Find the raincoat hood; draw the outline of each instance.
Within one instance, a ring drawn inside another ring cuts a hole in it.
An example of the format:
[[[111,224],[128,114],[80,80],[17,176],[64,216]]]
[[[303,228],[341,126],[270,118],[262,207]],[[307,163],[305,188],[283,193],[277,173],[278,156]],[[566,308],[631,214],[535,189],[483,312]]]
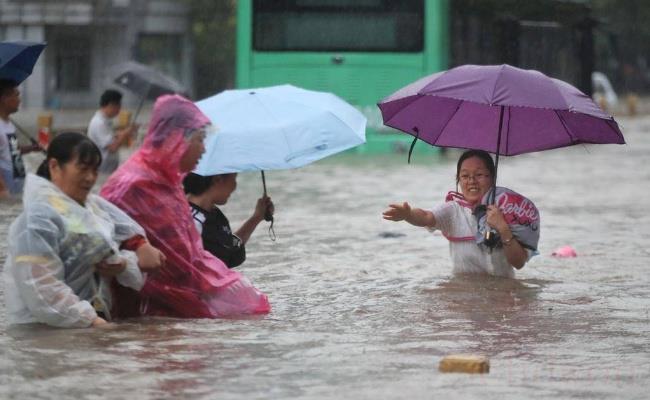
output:
[[[190,101],[178,95],[167,95],[159,97],[155,104],[147,133],[141,147],[133,156],[137,157],[153,171],[155,171],[161,180],[171,183],[180,183],[185,174],[180,171],[180,161],[188,146],[187,140],[193,131],[203,128],[210,124],[210,120]]]

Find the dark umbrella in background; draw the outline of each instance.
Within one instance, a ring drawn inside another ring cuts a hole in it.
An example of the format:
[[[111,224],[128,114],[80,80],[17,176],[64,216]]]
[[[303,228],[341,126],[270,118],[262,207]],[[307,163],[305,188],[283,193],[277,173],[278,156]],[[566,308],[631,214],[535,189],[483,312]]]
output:
[[[4,41],[0,43],[0,79],[10,80],[20,84],[32,73],[34,66],[46,45],[46,43],[26,42],[27,41],[9,42]],[[24,135],[33,145],[38,146],[38,142],[32,137],[21,127],[13,121],[12,121],[17,128],[18,132]]]
[[[135,122],[142,107],[146,99],[154,100],[158,97],[165,94],[185,94],[186,88],[179,82],[173,78],[166,75],[154,68],[134,61],[128,61],[116,65],[110,68],[110,76],[113,77],[113,82],[139,96],[140,98],[138,106],[134,115],[133,120]]]
[[[45,43],[25,42],[0,42],[0,79],[12,80],[19,84],[23,82],[32,72],[35,64],[46,45]]]

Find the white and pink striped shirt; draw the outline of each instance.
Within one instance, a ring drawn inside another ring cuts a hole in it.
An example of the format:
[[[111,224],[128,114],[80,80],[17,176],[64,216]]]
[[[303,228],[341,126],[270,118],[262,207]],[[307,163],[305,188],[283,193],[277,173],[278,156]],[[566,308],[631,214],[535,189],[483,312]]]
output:
[[[513,278],[516,270],[509,264],[502,247],[495,248],[490,252],[488,248],[477,244],[475,238],[477,230],[477,221],[469,204],[461,198],[454,198],[429,210],[434,214],[436,225],[431,231],[439,230],[449,241],[450,251],[454,274],[473,273],[482,273],[497,276]]]

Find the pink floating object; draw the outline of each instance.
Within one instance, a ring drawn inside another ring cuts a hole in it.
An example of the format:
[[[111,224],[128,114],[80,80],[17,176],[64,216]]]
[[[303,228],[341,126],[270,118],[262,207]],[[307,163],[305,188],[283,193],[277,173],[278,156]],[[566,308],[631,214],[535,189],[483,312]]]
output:
[[[552,254],[552,256],[563,258],[566,258],[577,257],[577,253],[576,252],[571,246],[567,245],[557,248]]]

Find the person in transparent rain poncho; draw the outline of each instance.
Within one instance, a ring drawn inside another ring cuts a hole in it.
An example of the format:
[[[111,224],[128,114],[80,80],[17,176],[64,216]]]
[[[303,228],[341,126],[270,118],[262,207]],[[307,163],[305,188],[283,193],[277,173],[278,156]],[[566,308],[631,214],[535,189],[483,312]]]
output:
[[[183,189],[182,182],[185,175],[194,169],[205,148],[203,142],[210,125],[209,119],[190,101],[178,95],[166,95],[158,98],[154,106],[147,133],[141,146],[107,181],[99,194],[121,208],[144,228],[151,243],[165,254],[167,261],[157,274],[151,275],[140,291],[120,288],[116,311],[121,318],[143,315],[194,318],[212,318],[250,314],[265,314],[271,310],[267,297],[253,286],[241,273],[230,269],[220,260],[204,249],[201,237],[194,224]]]
[[[10,226],[8,256],[4,268],[5,298],[9,324],[15,324],[39,322],[58,327],[96,327],[111,319],[111,284],[140,289],[146,280],[141,271],[157,270],[164,261],[164,256],[146,241],[143,229],[122,211],[104,199],[90,193],[97,177],[97,169],[101,162],[101,155],[96,145],[81,133],[70,132],[57,135],[48,148],[48,155],[36,174],[28,174],[23,196],[24,210]]]

